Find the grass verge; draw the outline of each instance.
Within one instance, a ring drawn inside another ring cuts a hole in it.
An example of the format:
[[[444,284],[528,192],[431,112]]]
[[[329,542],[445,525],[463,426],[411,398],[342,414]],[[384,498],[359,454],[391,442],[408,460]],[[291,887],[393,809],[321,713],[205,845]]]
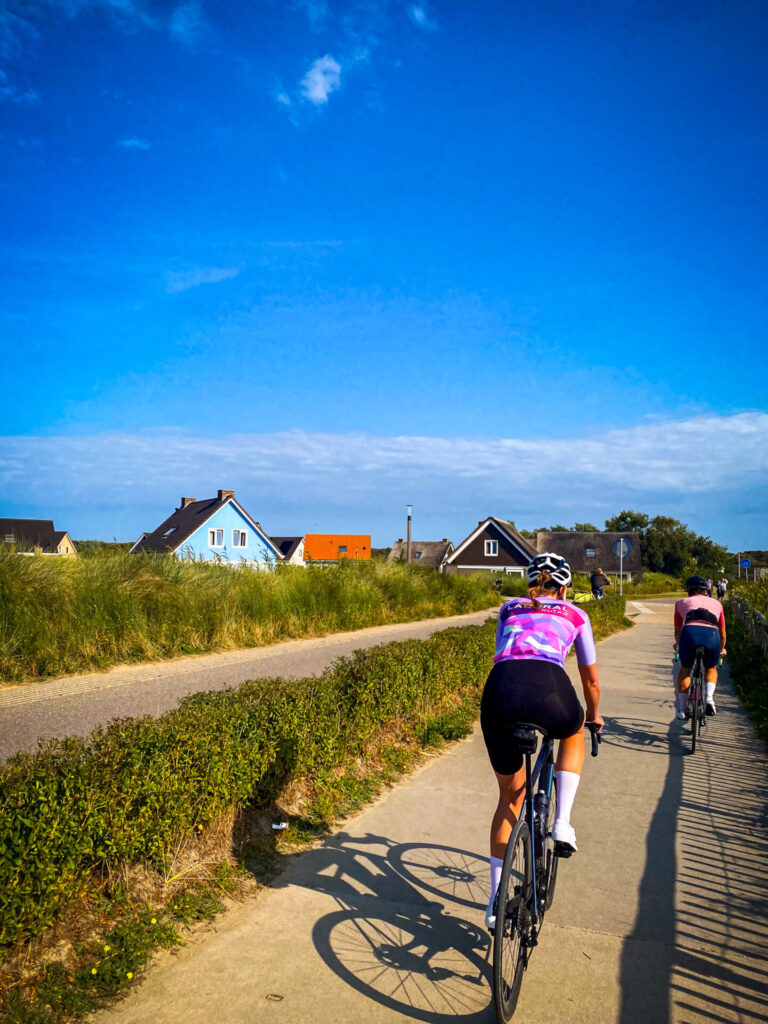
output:
[[[471,612],[492,606],[496,602],[490,578],[438,574],[432,569],[380,562],[343,562],[334,568],[279,566],[274,572],[182,561],[173,558],[110,553],[97,558],[66,559],[22,557],[0,544],[0,679],[11,681],[35,680],[65,673],[102,670],[118,664],[160,660],[183,655],[238,649],[377,625]]]

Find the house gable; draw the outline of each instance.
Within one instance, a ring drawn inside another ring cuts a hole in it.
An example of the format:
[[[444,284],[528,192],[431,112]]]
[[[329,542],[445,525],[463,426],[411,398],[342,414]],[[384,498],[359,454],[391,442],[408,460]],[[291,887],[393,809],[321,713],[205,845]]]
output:
[[[252,519],[233,497],[224,501],[195,531],[174,549],[174,553],[197,558],[206,558],[232,562],[253,562],[282,561],[282,553],[256,522]],[[235,534],[243,532],[246,536],[246,545],[238,545],[234,543]],[[210,530],[216,531],[217,537],[212,546],[209,537]],[[217,543],[219,531],[223,534],[221,544]]]
[[[508,568],[520,569],[528,565],[535,554],[531,545],[520,536],[511,524],[492,516],[478,524],[477,529],[465,539],[447,559],[446,566],[458,569],[475,570],[487,569],[496,571]]]

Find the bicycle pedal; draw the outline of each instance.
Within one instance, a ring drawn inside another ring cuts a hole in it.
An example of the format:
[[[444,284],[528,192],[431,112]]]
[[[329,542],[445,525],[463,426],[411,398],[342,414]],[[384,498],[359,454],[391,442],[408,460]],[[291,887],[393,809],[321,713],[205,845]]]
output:
[[[575,852],[567,843],[556,842],[554,845],[554,852],[556,857],[563,858],[570,858]]]

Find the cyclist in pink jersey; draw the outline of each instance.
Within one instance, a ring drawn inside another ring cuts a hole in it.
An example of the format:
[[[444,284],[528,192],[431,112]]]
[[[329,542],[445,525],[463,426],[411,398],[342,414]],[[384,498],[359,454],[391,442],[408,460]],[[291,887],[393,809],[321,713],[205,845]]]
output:
[[[524,795],[525,777],[522,754],[512,739],[510,727],[520,721],[540,725],[554,738],[560,740],[555,771],[556,795],[556,818],[551,835],[556,844],[577,852],[576,834],[569,820],[584,761],[584,712],[563,665],[572,645],[575,649],[587,710],[586,719],[604,725],[598,710],[600,692],[594,643],[589,616],[563,599],[571,578],[570,567],[561,556],[549,552],[537,555],[526,570],[530,597],[508,600],[499,611],[494,664],[485,685],[481,702],[481,728],[499,788],[499,801],[491,824],[490,847],[491,894],[486,914],[486,926],[493,930],[495,923],[495,902],[506,845],[519,815]]]
[[[685,579],[685,587],[689,596],[676,602],[674,616],[675,645],[678,649],[680,664],[677,683],[677,717],[684,720],[690,713],[687,707],[691,672],[697,647],[704,647],[704,667],[706,671],[706,713],[713,716],[717,713],[714,698],[718,675],[717,666],[721,657],[726,654],[726,628],[723,608],[720,602],[707,594],[708,581],[698,574]]]

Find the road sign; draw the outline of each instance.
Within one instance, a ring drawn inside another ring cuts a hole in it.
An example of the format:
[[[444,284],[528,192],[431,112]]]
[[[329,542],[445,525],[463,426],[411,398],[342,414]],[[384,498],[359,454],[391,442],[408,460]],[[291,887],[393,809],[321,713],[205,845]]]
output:
[[[746,569],[752,566],[751,559],[745,558],[741,560],[740,565],[741,567]]]
[[[613,542],[611,546],[611,549],[614,555],[623,559],[625,557],[631,552],[631,544],[626,538],[620,538]]]

